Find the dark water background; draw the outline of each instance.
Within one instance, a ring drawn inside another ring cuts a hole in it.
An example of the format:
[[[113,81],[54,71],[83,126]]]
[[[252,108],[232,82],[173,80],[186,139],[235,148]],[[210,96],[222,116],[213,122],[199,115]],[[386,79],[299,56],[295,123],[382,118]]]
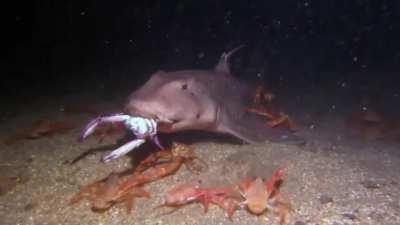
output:
[[[242,44],[247,46],[233,57],[232,65],[236,75],[250,81],[261,75],[269,88],[276,92],[284,92],[288,95],[297,96],[314,89],[340,93],[358,98],[365,95],[378,96],[377,99],[398,101],[400,51],[400,1],[358,0],[354,1],[340,0],[232,1],[160,1],[56,1],[44,0],[25,3],[11,8],[7,21],[12,28],[3,35],[8,40],[2,43],[7,50],[7,56],[2,62],[5,73],[1,81],[2,101],[15,103],[46,96],[63,96],[82,93],[98,93],[103,98],[113,99],[113,93],[124,95],[138,87],[156,70],[201,69],[213,68],[222,52]]]

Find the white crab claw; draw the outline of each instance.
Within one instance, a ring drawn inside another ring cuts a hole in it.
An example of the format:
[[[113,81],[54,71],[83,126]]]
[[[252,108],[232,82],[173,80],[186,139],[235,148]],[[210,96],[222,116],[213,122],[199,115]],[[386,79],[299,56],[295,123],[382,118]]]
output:
[[[96,128],[99,124],[101,120],[101,117],[98,117],[89,122],[83,130],[80,136],[79,137],[79,141],[81,142],[94,132]]]
[[[102,161],[107,163],[114,159],[118,158],[126,154],[135,148],[136,148],[143,144],[147,140],[143,139],[135,139],[125,144],[118,148],[107,154],[102,157]]]
[[[92,134],[93,134],[97,127],[101,124],[107,122],[115,123],[118,122],[123,122],[130,118],[130,116],[128,115],[123,114],[119,113],[120,114],[114,114],[110,116],[101,117],[101,116],[96,118],[92,120],[86,125],[81,134],[79,138],[79,141],[82,141]]]

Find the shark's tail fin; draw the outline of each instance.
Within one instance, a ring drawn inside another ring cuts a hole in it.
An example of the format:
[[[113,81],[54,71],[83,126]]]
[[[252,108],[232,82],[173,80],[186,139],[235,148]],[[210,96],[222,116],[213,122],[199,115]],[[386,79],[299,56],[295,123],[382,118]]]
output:
[[[244,47],[245,47],[245,45],[241,45],[237,47],[226,53],[225,51],[223,54],[222,54],[218,63],[215,67],[214,70],[217,72],[226,73],[230,74],[230,67],[229,58],[237,51]]]

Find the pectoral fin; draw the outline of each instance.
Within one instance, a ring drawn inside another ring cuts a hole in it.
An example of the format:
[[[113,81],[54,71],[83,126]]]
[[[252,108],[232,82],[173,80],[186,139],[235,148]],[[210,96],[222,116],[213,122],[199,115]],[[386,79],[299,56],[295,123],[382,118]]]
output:
[[[224,114],[220,115],[221,119],[218,124],[218,131],[230,134],[246,142],[251,143],[258,143],[262,142],[267,141],[290,144],[300,145],[305,143],[305,140],[301,137],[294,135],[291,131],[281,128],[271,128],[266,125],[264,120],[260,119],[256,116],[246,114],[240,119],[234,120],[227,115],[228,114]]]

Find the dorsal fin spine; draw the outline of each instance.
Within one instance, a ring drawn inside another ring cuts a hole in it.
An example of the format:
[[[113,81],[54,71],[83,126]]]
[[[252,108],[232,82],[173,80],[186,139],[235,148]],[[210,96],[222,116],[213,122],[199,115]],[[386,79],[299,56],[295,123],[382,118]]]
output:
[[[245,46],[246,45],[241,45],[237,47],[226,53],[227,52],[223,52],[218,63],[215,67],[214,70],[217,72],[227,73],[230,74],[230,65],[229,60],[232,55],[239,50]]]

